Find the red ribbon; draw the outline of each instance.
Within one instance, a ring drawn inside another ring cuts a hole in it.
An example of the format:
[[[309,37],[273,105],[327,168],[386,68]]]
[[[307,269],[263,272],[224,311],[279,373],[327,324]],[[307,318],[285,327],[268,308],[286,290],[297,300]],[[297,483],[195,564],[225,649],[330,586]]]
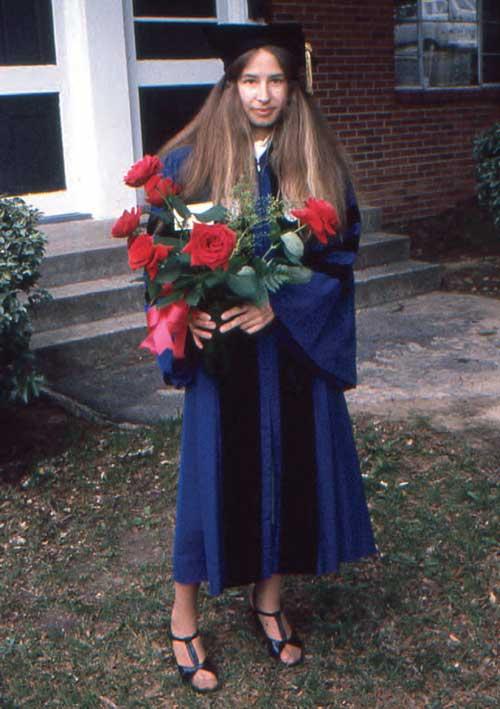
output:
[[[187,334],[189,305],[183,300],[180,300],[172,304],[163,308],[159,308],[152,306],[148,309],[147,314],[148,336],[140,345],[141,348],[147,349],[156,355],[160,355],[167,349],[172,350],[174,358],[183,358],[185,355],[185,343]]]

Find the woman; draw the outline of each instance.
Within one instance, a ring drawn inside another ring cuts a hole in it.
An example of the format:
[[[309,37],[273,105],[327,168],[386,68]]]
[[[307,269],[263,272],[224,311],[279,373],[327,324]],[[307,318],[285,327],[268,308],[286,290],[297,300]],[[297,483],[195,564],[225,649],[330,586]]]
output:
[[[219,327],[206,312],[196,311],[191,317],[192,350],[201,350],[217,328],[231,335],[237,354],[230,376],[216,382],[194,355],[175,361],[170,352],[158,359],[167,382],[186,387],[174,554],[175,599],[171,619],[172,646],[181,675],[199,692],[218,688],[217,672],[208,664],[197,628],[196,598],[200,582],[207,581],[213,595],[232,585],[252,584],[250,603],[273,656],[288,666],[301,662],[304,649],[280,608],[280,581],[283,573],[325,573],[337,570],[339,564],[376,552],[343,391],[355,385],[355,345],[352,265],[359,242],[359,214],[344,154],[315,105],[300,87],[299,72],[304,44],[299,26],[232,27],[227,25],[212,29],[210,40],[220,45],[227,70],[194,120],[164,147],[164,173],[182,185],[185,201],[209,197],[215,202],[229,202],[234,186],[244,175],[255,180],[258,210],[269,195],[276,194],[297,208],[310,196],[330,201],[338,209],[343,233],[325,245],[311,239],[306,245],[305,263],[315,271],[309,284],[286,286],[271,296],[269,305],[262,307],[243,303],[224,312]],[[255,252],[264,254],[269,244],[265,227],[255,232]]]

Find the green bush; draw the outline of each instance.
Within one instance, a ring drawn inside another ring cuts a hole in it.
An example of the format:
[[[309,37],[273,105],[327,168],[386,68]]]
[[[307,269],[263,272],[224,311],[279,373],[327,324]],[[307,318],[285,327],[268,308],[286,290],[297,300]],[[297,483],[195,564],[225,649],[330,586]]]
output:
[[[45,237],[36,227],[39,215],[37,210],[29,206],[20,198],[0,198],[0,404],[19,402],[25,402],[38,395],[43,378],[36,368],[33,354],[29,350],[32,329],[29,311],[30,306],[45,300],[49,297],[45,290],[33,288],[39,276],[39,269],[44,253]]]
[[[500,231],[500,122],[497,122],[490,128],[477,136],[474,140],[473,154],[476,161],[476,175],[478,186],[478,195],[480,204],[491,212],[496,229]]]

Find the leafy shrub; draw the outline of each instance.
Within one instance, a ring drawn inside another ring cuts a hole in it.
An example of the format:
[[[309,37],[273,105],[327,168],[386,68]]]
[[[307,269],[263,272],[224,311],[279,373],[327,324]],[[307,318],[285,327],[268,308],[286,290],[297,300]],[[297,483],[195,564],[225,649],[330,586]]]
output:
[[[29,349],[32,330],[29,307],[48,298],[46,291],[33,288],[39,276],[39,268],[43,257],[46,240],[43,234],[36,228],[39,212],[25,203],[21,198],[0,198],[0,404],[19,401],[25,402],[38,395],[43,378],[36,369],[33,355]]]
[[[476,175],[478,186],[479,203],[490,211],[496,228],[500,231],[500,122],[496,122],[491,128],[475,137],[474,143],[473,154],[476,161]]]

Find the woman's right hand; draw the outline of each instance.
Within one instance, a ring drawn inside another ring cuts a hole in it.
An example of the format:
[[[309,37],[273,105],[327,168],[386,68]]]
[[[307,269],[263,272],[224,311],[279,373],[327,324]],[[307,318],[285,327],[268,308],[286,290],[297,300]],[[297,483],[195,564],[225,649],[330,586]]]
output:
[[[203,340],[208,340],[212,338],[211,330],[216,329],[216,324],[208,313],[196,309],[192,309],[189,315],[188,326],[193,336],[195,344],[199,349],[203,349]]]

